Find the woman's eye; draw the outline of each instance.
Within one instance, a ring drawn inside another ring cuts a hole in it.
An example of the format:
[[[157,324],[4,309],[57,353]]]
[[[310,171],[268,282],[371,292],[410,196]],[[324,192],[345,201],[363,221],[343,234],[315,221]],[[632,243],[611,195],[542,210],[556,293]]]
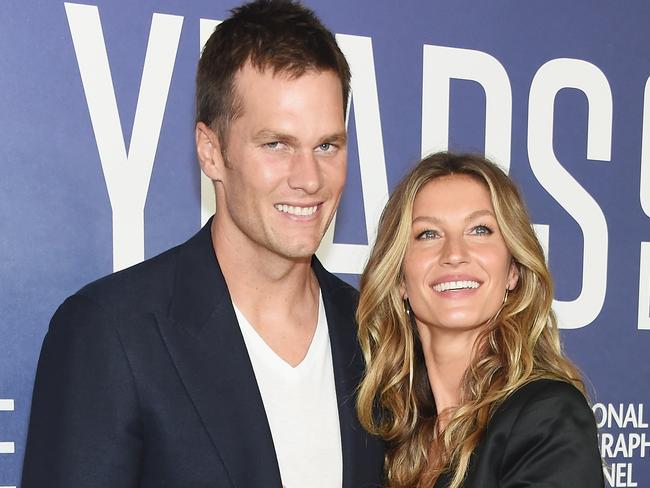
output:
[[[433,230],[424,230],[417,235],[416,239],[420,240],[433,239],[438,237],[439,235],[437,231]]]
[[[489,227],[485,225],[477,225],[479,226],[475,226],[472,230],[471,233],[475,235],[489,235],[493,233],[492,229]]]

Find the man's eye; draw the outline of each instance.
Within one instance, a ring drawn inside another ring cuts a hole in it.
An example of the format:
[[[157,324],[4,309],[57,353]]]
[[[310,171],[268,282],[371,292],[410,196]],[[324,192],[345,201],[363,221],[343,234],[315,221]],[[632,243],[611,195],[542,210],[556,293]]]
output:
[[[334,145],[330,143],[323,143],[318,146],[318,150],[324,152],[329,152],[333,150],[334,149]]]
[[[421,232],[416,236],[416,239],[421,240],[433,239],[438,237],[439,235],[437,231],[433,230],[425,230]]]
[[[270,149],[275,149],[279,148],[281,143],[278,141],[274,141],[266,143],[265,142],[264,146]]]

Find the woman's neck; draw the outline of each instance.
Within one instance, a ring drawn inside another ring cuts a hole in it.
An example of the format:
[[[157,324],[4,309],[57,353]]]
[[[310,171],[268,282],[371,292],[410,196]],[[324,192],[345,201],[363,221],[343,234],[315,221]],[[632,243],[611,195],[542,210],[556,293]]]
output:
[[[438,414],[438,428],[443,429],[447,424],[453,409],[461,404],[461,389],[465,375],[470,363],[474,346],[478,333],[474,331],[461,333],[457,332],[450,333],[437,331],[432,331],[429,327],[417,325],[423,349],[428,378]]]

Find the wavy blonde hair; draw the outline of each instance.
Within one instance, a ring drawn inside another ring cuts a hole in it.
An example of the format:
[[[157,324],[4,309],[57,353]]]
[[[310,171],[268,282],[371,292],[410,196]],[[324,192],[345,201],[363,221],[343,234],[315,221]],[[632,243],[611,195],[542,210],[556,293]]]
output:
[[[386,472],[389,486],[398,488],[431,486],[441,472],[451,472],[450,488],[460,487],[466,475],[470,456],[481,440],[488,422],[495,410],[507,397],[524,384],[539,378],[559,379],[574,385],[586,395],[581,375],[562,352],[555,315],[552,310],[553,285],[543,252],[516,186],[498,166],[479,156],[467,154],[437,153],[425,158],[403,179],[392,194],[380,220],[377,240],[360,281],[360,300],[357,312],[360,342],[366,364],[366,372],[358,391],[357,410],[361,422],[367,430],[387,441]],[[485,185],[489,191],[497,222],[507,247],[519,271],[518,285],[509,293],[507,302],[479,337],[461,388],[461,405],[452,411],[448,424],[441,430],[437,424],[436,408],[428,380],[421,344],[412,319],[406,314],[400,288],[403,278],[402,266],[410,237],[413,204],[417,194],[425,184],[437,178],[455,174],[468,175]]]

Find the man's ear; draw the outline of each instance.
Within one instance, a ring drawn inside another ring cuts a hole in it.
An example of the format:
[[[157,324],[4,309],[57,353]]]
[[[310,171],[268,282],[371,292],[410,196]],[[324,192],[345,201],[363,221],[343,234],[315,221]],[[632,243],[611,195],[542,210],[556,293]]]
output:
[[[224,163],[219,140],[217,135],[209,126],[202,122],[197,122],[195,129],[195,140],[197,155],[201,169],[206,176],[214,181],[222,181],[223,175]]]

